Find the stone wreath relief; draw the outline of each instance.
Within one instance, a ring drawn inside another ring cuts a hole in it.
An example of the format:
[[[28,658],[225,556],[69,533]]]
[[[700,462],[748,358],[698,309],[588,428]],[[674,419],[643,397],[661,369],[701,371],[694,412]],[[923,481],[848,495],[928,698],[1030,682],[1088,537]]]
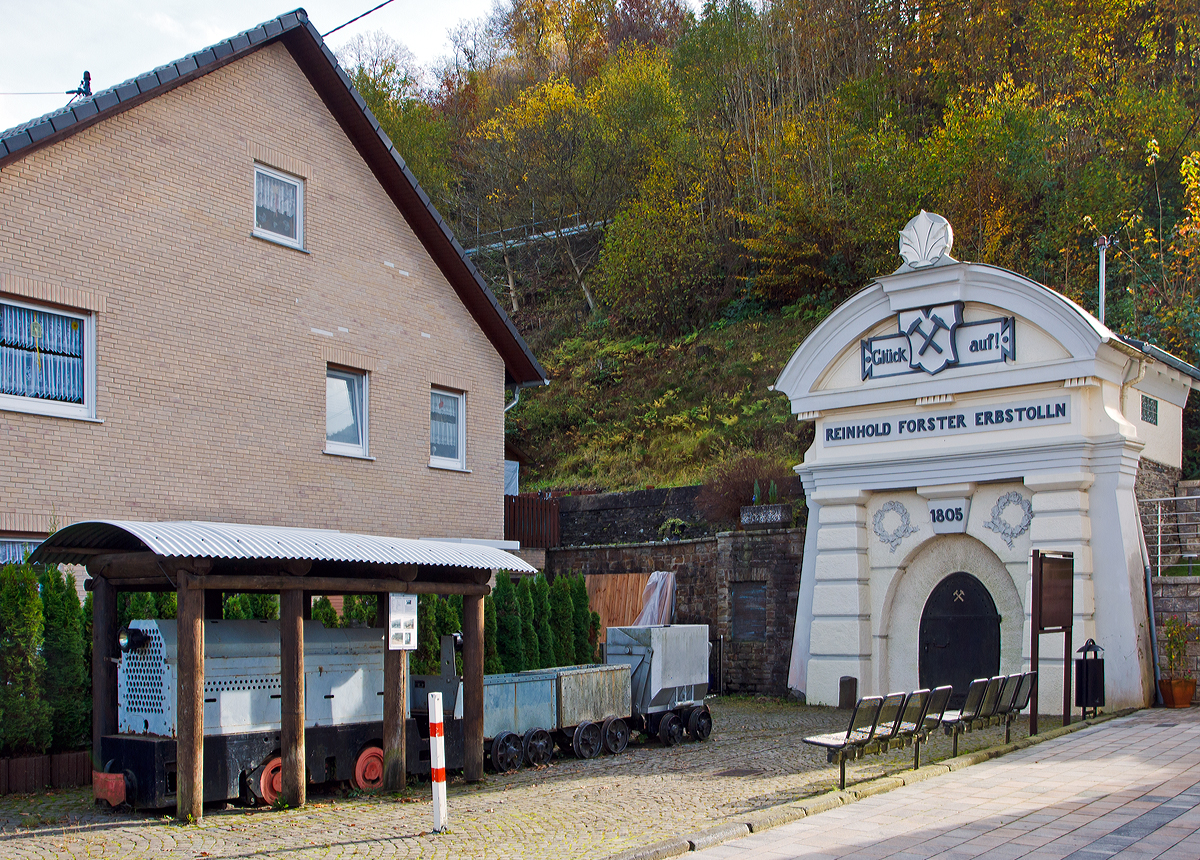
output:
[[[919,529],[911,524],[910,516],[905,506],[901,503],[893,500],[883,504],[873,517],[873,530],[881,542],[888,544],[891,552],[895,552],[902,540],[906,537],[919,531]],[[890,532],[885,529],[884,522],[885,517],[889,512],[894,512],[899,516],[900,524],[895,530]]]
[[[1013,547],[1013,541],[1029,529],[1033,516],[1032,503],[1015,491],[1011,491],[999,497],[991,512],[991,519],[982,524],[987,528],[997,533],[1003,538],[1010,549]],[[1019,522],[1014,525],[1012,521],[1004,517],[1005,510],[1012,505],[1018,506],[1022,514]]]

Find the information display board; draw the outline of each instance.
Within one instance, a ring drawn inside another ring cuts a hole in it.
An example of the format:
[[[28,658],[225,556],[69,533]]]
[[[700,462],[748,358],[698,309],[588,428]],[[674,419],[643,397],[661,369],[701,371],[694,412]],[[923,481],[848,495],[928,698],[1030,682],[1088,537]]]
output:
[[[418,598],[416,594],[398,593],[388,594],[389,619],[388,650],[416,650],[418,641],[417,630],[417,616]]]

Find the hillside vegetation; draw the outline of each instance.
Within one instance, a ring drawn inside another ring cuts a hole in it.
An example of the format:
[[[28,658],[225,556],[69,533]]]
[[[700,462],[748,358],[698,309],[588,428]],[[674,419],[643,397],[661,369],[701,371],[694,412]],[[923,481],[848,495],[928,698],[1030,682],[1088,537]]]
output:
[[[374,112],[555,379],[550,389],[526,392],[508,416],[509,436],[532,456],[525,486],[617,488],[694,482],[753,451],[774,462],[798,463],[807,440],[782,398],[766,390],[803,335],[842,299],[896,265],[896,232],[921,208],[945,214],[956,230],[955,257],[1007,267],[1045,283],[1094,311],[1097,304],[1097,236],[1114,235],[1120,243],[1109,256],[1108,325],[1195,361],[1200,333],[1200,123],[1200,14],[1195,3],[1176,0],[1099,0],[1086,4],[1005,0],[939,4],[850,0],[713,0],[696,16],[673,0],[501,0],[491,16],[454,32],[455,55],[437,69],[418,69],[404,48],[381,35],[345,45],[340,55]],[[1200,473],[1200,435],[1190,409],[1185,472]]]

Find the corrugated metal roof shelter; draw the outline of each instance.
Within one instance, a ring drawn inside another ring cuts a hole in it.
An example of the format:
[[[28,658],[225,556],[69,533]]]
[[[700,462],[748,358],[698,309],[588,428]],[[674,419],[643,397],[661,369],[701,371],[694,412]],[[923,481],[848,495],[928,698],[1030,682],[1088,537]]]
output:
[[[29,556],[32,563],[86,564],[93,594],[93,750],[100,751],[100,738],[117,732],[117,590],[178,592],[177,775],[177,816],[196,819],[202,815],[203,773],[204,619],[221,619],[224,593],[276,592],[280,593],[282,797],[292,806],[302,805],[306,799],[303,617],[310,615],[312,594],[429,593],[463,595],[464,679],[463,711],[464,775],[470,781],[483,777],[483,602],[493,570],[535,571],[528,563],[502,550],[483,545],[405,539],[322,530],[192,521],[174,522],[91,521],[72,524],[49,537]],[[388,651],[385,656],[384,727],[385,787],[401,788],[404,783],[406,664],[403,651]]]

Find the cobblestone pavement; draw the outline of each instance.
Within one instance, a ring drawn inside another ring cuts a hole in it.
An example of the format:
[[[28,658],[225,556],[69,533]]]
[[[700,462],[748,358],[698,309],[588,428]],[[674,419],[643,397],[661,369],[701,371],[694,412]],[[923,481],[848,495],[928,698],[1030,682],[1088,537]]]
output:
[[[1200,859],[1200,710],[1147,710],[1044,742],[977,765],[903,787],[688,855],[696,860],[823,860],[842,857],[893,858],[988,858],[992,860],[1101,860],[1112,857],[1176,860]]]
[[[717,824],[728,817],[797,799],[836,787],[837,773],[820,751],[799,742],[803,736],[845,728],[848,712],[767,700],[711,699],[715,727],[709,741],[664,748],[656,742],[631,746],[624,754],[583,761],[563,757],[544,768],[507,775],[488,774],[481,785],[450,784],[450,833],[432,835],[428,782],[410,788],[410,797],[348,797],[339,792],[311,793],[308,807],[280,812],[267,809],[208,811],[200,823],[186,826],[158,816],[96,809],[89,789],[0,797],[0,858],[228,858],[265,857],[312,858],[345,857],[596,858]],[[848,778],[856,781],[911,766],[911,749],[850,764]],[[1003,729],[993,728],[960,739],[960,752],[1003,743]],[[922,764],[950,756],[950,740],[940,737],[922,752]],[[1024,724],[1014,726],[1014,737],[1025,736]]]

